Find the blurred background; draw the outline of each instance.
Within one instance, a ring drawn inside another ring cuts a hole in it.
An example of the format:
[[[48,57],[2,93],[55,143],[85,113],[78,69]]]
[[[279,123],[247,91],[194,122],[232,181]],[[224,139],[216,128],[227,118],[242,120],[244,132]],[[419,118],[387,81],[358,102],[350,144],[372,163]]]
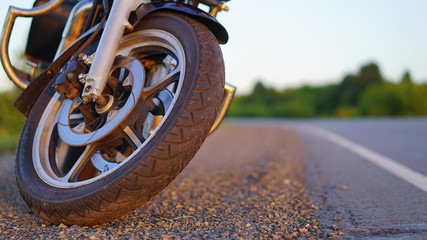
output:
[[[241,0],[233,0],[227,3],[231,11],[219,13],[218,18],[230,32],[230,42],[222,47],[225,60],[227,81],[238,88],[237,96],[227,116],[237,117],[298,118],[388,116],[412,116],[427,115],[427,69],[424,65],[427,61],[427,34],[423,25],[427,20],[427,2],[422,0],[403,1],[399,0],[363,0],[353,1],[331,0],[327,1],[305,0],[271,0],[267,1]],[[0,78],[0,152],[14,149],[24,118],[14,110],[12,103],[19,93],[1,70]],[[11,54],[15,63],[21,66],[30,23],[30,19],[18,19],[11,42]],[[2,0],[0,4],[0,21],[3,22],[9,5],[28,8],[33,4],[33,0]]]

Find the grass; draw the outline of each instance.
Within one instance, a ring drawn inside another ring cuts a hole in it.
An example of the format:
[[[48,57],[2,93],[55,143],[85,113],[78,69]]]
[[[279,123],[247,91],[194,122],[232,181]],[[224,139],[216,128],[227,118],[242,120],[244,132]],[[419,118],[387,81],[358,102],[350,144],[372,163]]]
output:
[[[14,135],[16,136],[0,136],[0,153],[12,153],[16,151],[16,149],[19,139],[19,135]]]
[[[0,93],[0,153],[7,153],[14,152],[16,148],[23,125],[25,121],[25,117],[13,106],[14,100],[20,95],[20,91],[16,89],[9,91]]]

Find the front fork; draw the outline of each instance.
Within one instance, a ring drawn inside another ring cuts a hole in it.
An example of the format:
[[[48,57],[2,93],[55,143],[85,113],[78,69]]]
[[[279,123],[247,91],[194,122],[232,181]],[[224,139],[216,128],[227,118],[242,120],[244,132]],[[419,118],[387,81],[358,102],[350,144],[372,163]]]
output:
[[[113,64],[118,47],[125,28],[131,28],[132,26],[128,21],[129,16],[132,11],[136,10],[140,4],[152,2],[149,0],[116,0],[113,4],[110,15],[108,18],[102,35],[91,67],[85,79],[85,84],[82,96],[83,100],[90,101],[100,98],[107,81],[109,70]],[[24,9],[10,6],[3,27],[2,37],[0,41],[0,58],[6,73],[13,83],[21,89],[25,89],[30,83],[29,78],[22,72],[12,66],[8,50],[10,38],[15,21],[17,17],[34,17],[46,14],[54,10],[62,4],[64,0],[52,0],[45,4],[31,9]]]
[[[121,38],[125,29],[133,27],[128,20],[130,13],[138,8],[142,4],[151,2],[151,0],[115,0],[113,4],[110,14],[108,18],[88,74],[83,77],[84,86],[82,96],[83,101],[88,102],[93,101],[98,102],[102,102],[104,98],[102,94],[107,82],[109,71],[112,67]],[[8,51],[9,43],[12,30],[17,17],[34,17],[46,14],[52,11],[61,5],[64,0],[52,0],[45,4],[31,9],[23,9],[10,6],[3,28],[2,36],[0,40],[0,58],[6,73],[14,84],[22,89],[26,89],[30,83],[29,76],[13,67],[11,63]],[[224,96],[221,107],[216,120],[211,130],[211,134],[220,125],[230,105],[234,95],[236,88],[226,83],[224,91]]]
[[[115,59],[117,50],[125,28],[131,29],[132,27],[128,20],[131,12],[137,9],[140,4],[152,2],[149,0],[120,0],[118,1],[113,1],[113,5],[98,46],[90,69],[87,75],[82,79],[85,85],[83,89],[82,98],[84,102],[89,102],[93,101],[95,102],[102,101],[103,97],[102,94],[107,82],[109,71],[111,68]]]

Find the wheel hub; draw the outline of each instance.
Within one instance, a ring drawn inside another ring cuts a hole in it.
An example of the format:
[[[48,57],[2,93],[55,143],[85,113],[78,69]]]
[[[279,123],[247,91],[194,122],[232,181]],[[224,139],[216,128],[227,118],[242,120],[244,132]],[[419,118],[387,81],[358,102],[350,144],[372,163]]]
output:
[[[59,115],[58,133],[63,142],[71,146],[84,146],[105,138],[114,132],[119,127],[122,122],[128,118],[140,99],[145,80],[145,70],[141,63],[136,59],[129,57],[120,57],[116,59],[116,63],[111,72],[112,73],[118,69],[126,69],[129,74],[121,83],[124,88],[131,88],[131,91],[125,103],[121,108],[114,110],[111,107],[113,103],[113,97],[107,97],[108,101],[106,105],[102,107],[96,107],[97,112],[100,114],[107,114],[105,122],[92,131],[84,121],[75,126],[70,123],[74,117],[73,111],[77,109],[82,103],[81,98],[69,99],[64,100],[62,108]],[[134,79],[138,79],[138,81],[134,81]]]

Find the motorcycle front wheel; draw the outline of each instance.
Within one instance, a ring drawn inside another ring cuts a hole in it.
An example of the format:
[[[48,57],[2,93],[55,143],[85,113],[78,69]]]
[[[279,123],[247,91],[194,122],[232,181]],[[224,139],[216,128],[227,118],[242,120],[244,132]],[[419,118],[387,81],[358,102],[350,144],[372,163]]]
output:
[[[203,24],[182,15],[170,13],[156,13],[151,15],[131,32],[123,37],[104,93],[109,103],[101,108],[93,104],[83,104],[79,98],[63,100],[50,84],[34,106],[23,129],[17,152],[16,169],[18,186],[25,201],[32,210],[43,218],[53,223],[92,225],[108,222],[141,206],[168,185],[189,162],[206,138],[215,119],[224,91],[224,66],[221,51],[213,34]]]

